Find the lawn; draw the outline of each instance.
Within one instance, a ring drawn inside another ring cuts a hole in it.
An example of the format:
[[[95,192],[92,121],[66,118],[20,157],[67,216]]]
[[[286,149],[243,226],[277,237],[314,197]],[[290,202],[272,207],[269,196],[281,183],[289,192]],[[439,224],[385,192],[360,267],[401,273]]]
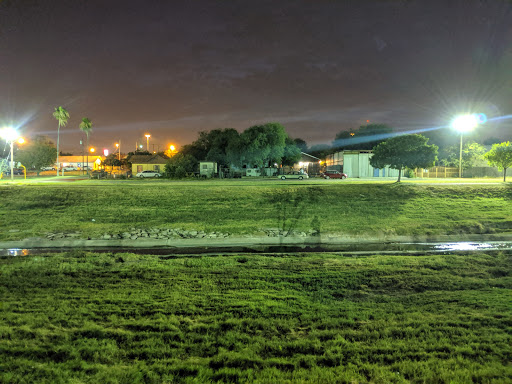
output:
[[[99,237],[105,233],[119,233],[133,228],[177,228],[209,232],[216,231],[238,236],[248,235],[265,236],[265,229],[283,227],[283,221],[298,231],[320,230],[322,234],[363,236],[426,235],[512,232],[512,184],[446,184],[336,181],[332,180],[289,181],[271,180],[225,180],[181,182],[162,180],[87,181],[7,184],[0,185],[0,241],[14,240],[43,235],[49,232],[79,232],[80,238]]]
[[[164,257],[128,254],[102,254],[75,251],[61,254],[0,259],[0,383],[207,383],[211,382],[309,383],[512,383],[512,310],[510,303],[512,291],[511,256],[501,253],[416,256],[381,256],[349,257],[331,253]]]

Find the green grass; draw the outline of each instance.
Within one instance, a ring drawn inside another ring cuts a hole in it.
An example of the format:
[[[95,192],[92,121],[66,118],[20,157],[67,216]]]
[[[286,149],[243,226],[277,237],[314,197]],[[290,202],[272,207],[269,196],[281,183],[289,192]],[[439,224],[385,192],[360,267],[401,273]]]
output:
[[[0,259],[0,383],[211,383],[215,382],[304,383],[502,383],[512,382],[511,261],[510,254],[440,255],[417,257],[390,256],[344,257],[336,254],[240,255],[164,258],[127,254],[98,254],[76,251],[63,254]]]
[[[271,180],[239,180],[192,182],[125,180],[103,182],[88,180],[64,183],[32,183],[0,186],[0,240],[13,240],[42,235],[49,232],[80,232],[82,237],[95,237],[107,232],[121,232],[131,228],[165,227],[226,232],[235,235],[263,235],[262,228],[277,228],[279,207],[285,208],[288,222],[300,215],[296,228],[302,232],[312,228],[314,220],[324,234],[377,236],[382,235],[403,235],[511,232],[512,226],[512,183],[466,185],[411,183],[370,183],[317,180],[303,182]],[[280,202],[275,201],[276,195],[281,196]]]

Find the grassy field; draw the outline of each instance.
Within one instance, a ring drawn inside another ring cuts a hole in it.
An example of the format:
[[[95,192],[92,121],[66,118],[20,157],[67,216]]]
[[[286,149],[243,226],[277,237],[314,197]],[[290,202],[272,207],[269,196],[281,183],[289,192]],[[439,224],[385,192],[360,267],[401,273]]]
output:
[[[510,305],[512,290],[511,256],[506,254],[344,257],[336,254],[256,255],[235,255],[169,258],[128,254],[98,254],[76,251],[63,254],[0,259],[0,383],[208,383],[212,382],[313,383],[512,383],[512,309]]]
[[[264,235],[263,229],[282,227],[284,222],[300,231],[318,229],[324,234],[380,236],[378,235],[404,235],[512,232],[512,184],[444,184],[341,181],[327,180],[294,181],[266,180],[251,181],[245,180],[175,182],[164,180],[87,181],[8,184],[0,184],[0,240],[13,240],[43,235],[49,232],[80,232],[81,238],[97,237],[106,232],[121,232],[132,228],[180,228],[189,230],[218,231],[235,235]]]

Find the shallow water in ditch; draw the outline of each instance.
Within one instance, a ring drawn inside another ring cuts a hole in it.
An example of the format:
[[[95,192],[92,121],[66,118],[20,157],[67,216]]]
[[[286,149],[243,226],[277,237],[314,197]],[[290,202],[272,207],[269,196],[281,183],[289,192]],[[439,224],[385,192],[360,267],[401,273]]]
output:
[[[457,242],[421,243],[371,243],[331,245],[327,244],[309,245],[289,245],[277,246],[261,245],[224,247],[220,246],[210,247],[181,247],[147,248],[80,248],[84,250],[96,252],[125,253],[160,255],[179,255],[229,253],[267,253],[272,252],[276,253],[307,252],[332,252],[352,254],[376,254],[380,253],[391,254],[417,254],[440,253],[467,252],[512,251],[512,241],[492,241],[488,242]],[[11,249],[0,249],[0,257],[37,255],[67,252],[78,248],[26,249],[13,248]]]

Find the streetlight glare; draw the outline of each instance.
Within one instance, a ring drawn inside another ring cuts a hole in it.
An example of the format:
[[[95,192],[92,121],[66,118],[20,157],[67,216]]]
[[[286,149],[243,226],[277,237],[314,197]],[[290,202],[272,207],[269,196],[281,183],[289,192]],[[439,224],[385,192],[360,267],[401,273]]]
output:
[[[88,150],[92,153],[96,152],[95,151],[95,148],[91,148]]]
[[[12,127],[2,127],[4,128],[0,129],[0,137],[6,141],[13,141],[17,139],[18,138],[18,134],[16,130]]]
[[[0,131],[0,137],[4,139],[5,141],[9,143],[10,141],[10,171],[11,181],[15,180],[14,179],[13,177],[14,173],[14,151],[13,149],[14,145],[14,141],[20,138],[19,134],[18,133],[13,127],[3,127]]]
[[[17,140],[19,144],[24,144],[25,143],[25,139],[21,137],[19,138],[17,139],[19,140]]]
[[[170,150],[173,151],[175,150],[175,146],[174,145],[170,145]]]
[[[470,114],[472,115],[462,115],[457,117],[452,121],[451,126],[456,130],[462,133],[463,132],[467,132],[471,131],[475,128],[476,128],[479,122],[479,118],[474,114]]]

